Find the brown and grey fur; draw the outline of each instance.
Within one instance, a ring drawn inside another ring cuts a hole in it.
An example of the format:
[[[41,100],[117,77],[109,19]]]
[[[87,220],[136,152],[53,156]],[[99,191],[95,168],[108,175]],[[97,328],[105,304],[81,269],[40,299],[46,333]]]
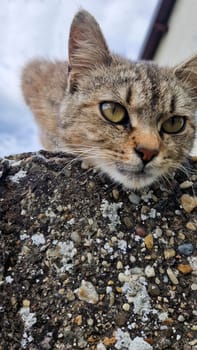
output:
[[[88,160],[96,167],[107,174],[113,179],[129,188],[138,188],[148,185],[157,179],[168,174],[178,167],[191,150],[193,144],[195,132],[195,123],[194,116],[196,107],[197,85],[197,56],[174,68],[162,68],[153,63],[143,62],[133,62],[116,55],[111,54],[95,19],[85,11],[80,11],[76,15],[71,26],[69,44],[69,63],[63,62],[50,62],[43,60],[35,60],[28,64],[23,71],[22,82],[22,87],[25,99],[35,115],[38,124],[40,128],[41,139],[45,148],[51,150],[63,150]],[[121,125],[115,125],[105,120],[100,112],[99,105],[103,101],[116,101],[125,107],[129,115],[131,127],[127,128]],[[174,115],[186,116],[186,126],[182,132],[175,134],[162,134],[159,132],[162,122]],[[148,151],[156,150],[157,155],[143,167],[141,157],[134,151],[139,145]]]

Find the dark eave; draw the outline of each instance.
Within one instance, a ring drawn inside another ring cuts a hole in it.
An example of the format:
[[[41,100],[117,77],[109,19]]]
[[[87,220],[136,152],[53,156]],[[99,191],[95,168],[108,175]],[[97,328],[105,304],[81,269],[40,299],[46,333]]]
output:
[[[155,11],[152,22],[151,23],[150,28],[146,37],[140,53],[139,55],[139,59],[144,60],[149,60],[153,59],[158,46],[163,36],[168,30],[168,21],[171,14],[173,10],[173,8],[176,2],[176,0],[160,0],[158,5]]]

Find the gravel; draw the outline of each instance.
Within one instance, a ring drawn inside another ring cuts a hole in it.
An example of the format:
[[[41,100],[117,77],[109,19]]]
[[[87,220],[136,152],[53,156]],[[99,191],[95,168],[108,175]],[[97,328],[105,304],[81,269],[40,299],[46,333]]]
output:
[[[151,188],[136,193],[113,184],[109,180],[93,171],[81,168],[81,163],[62,153],[52,153],[41,151],[36,153],[27,153],[0,160],[0,337],[0,350],[13,349],[28,349],[32,350],[53,349],[79,349],[102,350],[108,349],[137,350],[192,350],[197,349],[196,326],[197,259],[195,245],[195,235],[197,231],[197,200],[195,196],[197,185],[197,161],[190,159],[186,164],[193,171],[189,179],[186,174],[178,173],[166,183],[154,184]]]

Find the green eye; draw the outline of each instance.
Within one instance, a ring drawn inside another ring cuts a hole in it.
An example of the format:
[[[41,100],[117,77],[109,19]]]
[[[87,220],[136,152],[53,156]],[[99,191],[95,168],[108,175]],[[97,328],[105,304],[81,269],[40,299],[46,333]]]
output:
[[[164,122],[162,125],[161,130],[162,131],[168,134],[175,134],[181,132],[184,128],[186,120],[185,117],[181,116],[175,116],[171,117],[165,121]]]
[[[129,122],[129,118],[128,114],[126,110],[121,104],[114,102],[102,102],[100,105],[100,110],[102,115],[109,121],[116,124],[128,124]]]

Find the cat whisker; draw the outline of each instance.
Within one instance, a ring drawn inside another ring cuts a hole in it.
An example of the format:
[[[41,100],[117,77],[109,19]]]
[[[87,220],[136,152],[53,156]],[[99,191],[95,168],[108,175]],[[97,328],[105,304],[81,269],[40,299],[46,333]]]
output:
[[[105,147],[102,147],[100,144],[99,146],[91,145],[83,144],[65,143],[64,146],[59,146],[59,149],[63,150],[68,148],[72,149],[72,152],[76,151],[92,149],[105,149]],[[73,149],[74,147],[75,149],[75,150]]]
[[[192,173],[194,175],[197,173],[192,169],[188,167],[187,169],[185,166],[182,165],[178,167],[178,170],[182,171],[186,176],[189,182],[190,180],[191,182],[191,177]],[[196,192],[194,187],[192,183],[191,189],[192,188],[193,197],[194,196],[196,196]]]
[[[82,160],[85,161],[85,160],[90,161],[90,163],[91,165],[91,161],[95,160],[95,158],[99,158],[101,161],[103,160],[108,161],[104,163],[107,164],[109,166],[113,165],[113,164],[112,160],[110,163],[107,156],[103,154],[99,154],[99,157],[97,152],[99,149],[100,148],[96,149],[93,147],[89,148],[91,149],[81,150],[77,150],[75,153],[78,155],[76,156],[67,162],[63,168],[57,176],[58,176],[64,172],[66,168],[70,167],[73,163],[73,162]],[[95,166],[88,166],[87,172],[91,171]]]
[[[160,176],[158,182],[159,180],[159,184],[161,180],[162,182],[167,189],[169,190],[170,187],[171,191],[173,189],[172,182],[170,178],[170,175],[166,174],[164,174]]]

